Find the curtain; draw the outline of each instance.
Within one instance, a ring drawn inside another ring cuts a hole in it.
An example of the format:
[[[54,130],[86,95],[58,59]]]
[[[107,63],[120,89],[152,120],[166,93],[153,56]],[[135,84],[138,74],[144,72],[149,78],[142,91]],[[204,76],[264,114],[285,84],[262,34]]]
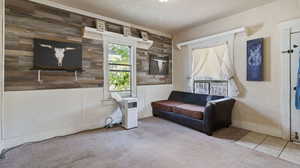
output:
[[[226,80],[228,80],[228,90],[229,96],[234,97],[239,95],[239,91],[237,87],[236,83],[234,79],[234,74],[235,74],[233,65],[229,53],[228,44],[223,44],[223,45],[212,47],[211,48],[195,49],[192,52],[192,74],[191,76],[192,80],[203,79]]]

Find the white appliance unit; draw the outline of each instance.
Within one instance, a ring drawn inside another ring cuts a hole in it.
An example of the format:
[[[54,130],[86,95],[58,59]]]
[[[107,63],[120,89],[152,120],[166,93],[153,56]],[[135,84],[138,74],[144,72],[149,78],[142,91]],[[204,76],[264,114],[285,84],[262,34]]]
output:
[[[122,112],[122,126],[126,129],[130,129],[137,128],[138,126],[138,102],[137,98],[131,98],[133,97],[126,98],[122,98],[119,94],[115,93],[111,93],[112,98],[119,104],[120,111]]]
[[[138,106],[137,98],[123,98],[121,109],[122,113],[123,113],[123,117],[122,126],[126,129],[130,129],[137,128],[138,126],[138,111],[137,104]]]

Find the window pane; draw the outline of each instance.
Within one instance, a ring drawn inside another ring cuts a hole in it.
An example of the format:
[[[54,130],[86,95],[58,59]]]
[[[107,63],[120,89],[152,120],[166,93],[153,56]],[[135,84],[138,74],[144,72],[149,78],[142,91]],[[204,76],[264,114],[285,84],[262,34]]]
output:
[[[131,48],[130,46],[114,44],[109,44],[109,59],[108,57],[109,63],[118,64],[125,64],[129,65],[130,63]]]
[[[130,91],[131,89],[131,74],[130,72],[114,71],[109,71],[109,86],[110,91]]]
[[[109,55],[108,54],[109,81],[109,90],[112,92],[118,92],[123,96],[128,97],[126,96],[131,96],[131,74],[132,70],[131,59],[131,48],[130,46],[115,44],[112,43],[108,45]]]

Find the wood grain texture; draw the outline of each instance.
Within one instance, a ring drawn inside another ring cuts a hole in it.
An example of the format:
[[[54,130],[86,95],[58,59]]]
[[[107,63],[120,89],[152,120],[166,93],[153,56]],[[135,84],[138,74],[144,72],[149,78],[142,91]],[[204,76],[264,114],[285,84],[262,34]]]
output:
[[[95,27],[95,19],[66,11],[38,4],[24,0],[6,0],[5,43],[5,91],[17,91],[28,90],[51,89],[78,88],[103,87],[103,50],[102,41],[83,39],[81,29],[85,26]],[[74,73],[70,72],[50,71],[41,71],[42,84],[37,81],[37,71],[30,70],[33,66],[33,38],[38,38],[57,41],[81,43],[83,48],[83,67],[84,71],[78,74],[78,81],[75,81]],[[172,39],[153,34],[149,34],[149,38],[154,41],[153,47],[149,50],[137,49],[137,81],[138,85],[145,85],[168,84],[172,83]],[[149,75],[149,54],[154,54],[162,57],[166,56],[170,58],[170,74],[165,76]],[[107,22],[106,30],[118,33],[123,33],[123,26],[116,24]],[[140,37],[140,30],[131,27],[133,36]]]

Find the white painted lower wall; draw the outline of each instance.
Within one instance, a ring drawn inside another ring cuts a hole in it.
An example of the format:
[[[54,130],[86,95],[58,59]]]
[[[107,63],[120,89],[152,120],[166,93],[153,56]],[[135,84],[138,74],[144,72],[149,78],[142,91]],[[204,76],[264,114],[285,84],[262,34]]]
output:
[[[116,105],[110,101],[103,101],[103,88],[86,88],[84,89],[71,89],[51,90],[29,91],[13,91],[5,92],[4,104],[5,106],[4,115],[4,134],[4,144],[5,148],[13,147],[24,143],[43,140],[53,137],[66,135],[89,129],[100,128],[104,126],[106,117],[108,117],[116,107]],[[151,102],[156,100],[167,99],[170,93],[173,89],[173,85],[151,85],[149,86],[138,86],[139,117],[143,118],[152,116]]]
[[[235,39],[234,56],[234,64],[236,71],[236,77],[241,96],[237,98],[236,108],[233,113],[234,124],[242,128],[287,138],[286,133],[290,124],[286,124],[286,118],[289,118],[288,113],[281,112],[281,107],[288,103],[283,102],[280,89],[285,86],[280,81],[288,81],[280,73],[284,73],[284,67],[282,67],[283,57],[280,51],[280,30],[278,26],[281,22],[300,17],[300,0],[278,0],[271,3],[255,8],[205,24],[194,27],[175,34],[173,38],[176,45],[179,42],[188,41],[200,37],[205,37],[214,34],[234,29],[243,26],[248,28],[247,34],[238,34]],[[258,38],[265,38],[264,75],[264,81],[260,82],[247,81],[246,63],[247,55],[247,41]],[[189,65],[186,56],[188,52],[188,47],[178,50],[174,47],[173,65],[174,69],[174,83],[176,90],[180,89],[183,90],[186,86],[184,82],[189,75],[188,70]]]
[[[4,143],[4,142],[1,141],[0,144],[0,155],[1,153],[5,148]]]

